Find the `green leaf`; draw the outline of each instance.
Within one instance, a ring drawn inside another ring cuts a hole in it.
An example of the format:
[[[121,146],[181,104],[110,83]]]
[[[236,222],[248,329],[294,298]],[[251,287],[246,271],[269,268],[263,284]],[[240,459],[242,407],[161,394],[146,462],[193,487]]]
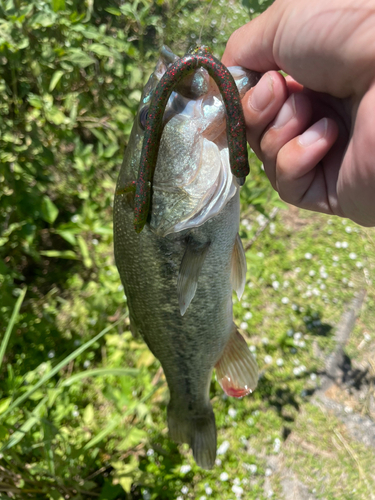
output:
[[[111,158],[119,149],[119,148],[118,144],[113,143],[105,149],[103,156],[106,158]]]
[[[57,71],[55,71],[51,79],[49,87],[49,91],[52,92],[60,80],[64,73],[63,71],[59,70]]]
[[[57,12],[65,9],[65,0],[52,0],[52,8],[54,12]]]
[[[9,339],[14,326],[18,319],[18,315],[27,290],[25,287],[21,292],[17,300],[12,313],[10,320],[0,347],[0,369],[2,364],[3,359]]]
[[[72,260],[79,260],[79,258],[76,253],[71,250],[61,251],[53,250],[49,250],[51,251],[40,251],[40,254],[46,256],[46,257],[59,258],[67,259]]]
[[[147,439],[147,432],[144,430],[133,427],[125,438],[117,445],[117,449],[120,450],[124,450],[124,451],[132,448],[136,446],[141,442],[146,439]]]
[[[51,371],[46,374],[31,388],[27,392],[23,394],[14,401],[8,408],[2,416],[3,417],[5,416],[15,408],[17,407],[26,400],[44,384],[49,380],[57,373],[83,352],[96,342],[107,333],[124,321],[128,314],[124,314],[119,320],[103,329],[100,333],[90,340],[78,348],[56,365]]]
[[[41,206],[41,214],[44,220],[52,225],[56,219],[58,215],[59,211],[56,206],[48,196],[44,196]]]
[[[66,230],[57,230],[56,233],[60,235],[63,238],[69,243],[72,245],[75,245],[76,243],[76,239],[74,233],[74,232]]]
[[[78,236],[77,239],[80,250],[83,258],[83,262],[86,268],[91,268],[93,263],[91,258],[90,257],[89,251],[86,242],[82,236]]]
[[[5,399],[0,400],[0,414],[1,414],[6,411],[6,410],[9,406],[12,399],[13,398],[9,397],[7,398],[3,398]]]
[[[105,11],[113,15],[117,16],[121,16],[121,11],[118,9],[114,7],[109,7],[105,9]]]
[[[95,63],[95,59],[80,49],[75,48],[71,48],[68,52],[64,59],[82,68],[86,68],[90,65]]]
[[[56,107],[52,105],[51,109],[46,110],[45,113],[47,120],[56,125],[60,125],[64,123],[68,123],[69,121],[68,117],[60,110]]]
[[[94,43],[89,46],[89,50],[100,56],[112,57],[113,55],[110,49],[104,45],[96,43]]]

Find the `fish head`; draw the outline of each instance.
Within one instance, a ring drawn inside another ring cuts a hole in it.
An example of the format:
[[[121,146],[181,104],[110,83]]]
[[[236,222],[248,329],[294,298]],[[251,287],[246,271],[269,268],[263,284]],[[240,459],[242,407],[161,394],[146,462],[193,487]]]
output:
[[[153,181],[153,189],[149,225],[150,229],[159,236],[164,236],[200,226],[220,213],[237,192],[242,182],[231,173],[226,127],[226,109],[217,85],[203,68],[195,72],[191,81],[183,80],[185,87],[179,86],[170,96],[164,115],[164,124]],[[235,81],[241,98],[257,81],[259,75],[239,67],[229,68]],[[203,83],[199,83],[199,77]],[[190,88],[190,92],[185,91]]]
[[[224,104],[216,84],[204,68],[199,68],[192,74],[183,78],[172,93],[165,108],[163,119],[163,130],[152,185],[152,194],[150,214],[148,220],[151,231],[160,236],[199,226],[219,213],[235,194],[241,182],[231,174],[226,133],[226,113]],[[128,177],[137,178],[148,112],[156,86],[169,66],[179,58],[167,47],[163,46],[155,68],[143,90],[137,114],[124,160]],[[239,67],[229,68],[233,76],[241,96],[257,82],[257,74]],[[120,179],[121,184],[126,183]]]

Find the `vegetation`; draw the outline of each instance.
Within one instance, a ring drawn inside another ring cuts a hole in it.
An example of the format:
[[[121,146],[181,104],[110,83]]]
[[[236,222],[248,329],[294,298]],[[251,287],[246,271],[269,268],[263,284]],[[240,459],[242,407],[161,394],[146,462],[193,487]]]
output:
[[[373,232],[344,221],[285,208],[270,188],[258,160],[252,155],[252,172],[242,192],[241,236],[247,249],[248,281],[242,303],[235,302],[235,317],[257,358],[262,374],[258,390],[252,396],[239,401],[225,397],[216,381],[212,379],[211,394],[217,420],[219,447],[217,466],[211,471],[202,471],[194,464],[189,450],[168,440],[166,421],[167,388],[160,366],[143,343],[132,338],[127,317],[126,299],[112,257],[112,202],[115,182],[142,88],[155,63],[160,45],[165,43],[181,56],[200,36],[196,28],[202,26],[201,40],[220,56],[231,33],[271,3],[258,0],[213,2],[189,0],[94,0],[0,0],[0,466],[0,498],[62,500],[96,498],[102,500],[126,499],[282,498],[285,466],[319,498],[370,499],[375,481],[371,464],[373,456],[367,445],[352,436],[341,420],[316,400],[315,393],[328,356],[335,347],[334,327],[358,290],[367,289],[367,299],[346,349],[347,358],[365,374],[360,392],[342,386],[333,399],[369,420],[374,419],[373,391],[375,339],[374,289],[371,279],[375,265]],[[267,227],[265,223],[277,207],[280,211]]]

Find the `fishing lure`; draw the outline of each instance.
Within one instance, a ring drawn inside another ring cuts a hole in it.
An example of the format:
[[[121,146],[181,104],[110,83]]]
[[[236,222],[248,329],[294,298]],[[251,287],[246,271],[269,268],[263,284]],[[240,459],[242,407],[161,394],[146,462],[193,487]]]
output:
[[[232,75],[220,61],[214,57],[208,48],[203,46],[195,49],[169,66],[155,89],[145,126],[145,131],[140,164],[137,181],[133,181],[123,188],[117,191],[117,195],[127,192],[135,192],[134,227],[137,233],[141,232],[147,220],[150,206],[152,182],[158,154],[159,146],[163,128],[163,117],[165,108],[172,92],[183,78],[191,74],[199,67],[205,68],[217,85],[225,105],[227,117],[227,135],[230,163],[232,174],[239,178],[247,177],[249,171],[249,167],[247,151],[246,128],[239,94]]]

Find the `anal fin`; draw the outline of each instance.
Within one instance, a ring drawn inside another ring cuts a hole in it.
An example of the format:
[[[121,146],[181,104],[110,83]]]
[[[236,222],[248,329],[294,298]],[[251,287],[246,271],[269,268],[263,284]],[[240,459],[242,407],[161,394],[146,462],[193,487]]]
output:
[[[210,241],[204,244],[194,242],[193,240],[189,240],[182,260],[177,281],[177,291],[181,315],[184,315],[191,302],[194,297],[197,288],[198,280],[206,255],[210,245]]]
[[[247,267],[245,254],[239,234],[237,233],[232,253],[231,264],[231,281],[232,287],[236,292],[238,299],[240,299],[243,293],[245,287],[246,281],[246,273]]]
[[[238,331],[234,323],[232,332],[228,342],[225,348],[222,356],[216,365],[216,376],[219,383],[227,395],[235,397],[242,397],[250,393],[256,388],[258,380],[258,369],[256,361],[249,349],[246,342]]]

